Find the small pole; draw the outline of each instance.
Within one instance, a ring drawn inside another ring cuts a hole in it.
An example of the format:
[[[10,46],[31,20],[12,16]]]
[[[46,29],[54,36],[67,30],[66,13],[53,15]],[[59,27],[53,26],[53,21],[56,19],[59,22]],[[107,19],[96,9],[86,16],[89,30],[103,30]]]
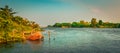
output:
[[[55,35],[54,38],[53,40],[55,40]]]
[[[48,36],[50,41],[50,31],[48,31]]]

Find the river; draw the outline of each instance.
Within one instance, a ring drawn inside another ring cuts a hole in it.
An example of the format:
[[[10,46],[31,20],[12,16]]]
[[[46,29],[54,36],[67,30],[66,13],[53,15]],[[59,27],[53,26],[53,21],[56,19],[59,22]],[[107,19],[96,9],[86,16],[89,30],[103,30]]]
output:
[[[4,44],[0,44],[0,53],[120,53],[120,29],[118,28],[64,28],[66,29],[58,28],[45,28],[45,31],[41,33],[43,33],[45,38],[44,37],[44,41],[27,41],[20,43],[21,42],[16,43]],[[50,31],[50,41],[48,35],[48,31]]]

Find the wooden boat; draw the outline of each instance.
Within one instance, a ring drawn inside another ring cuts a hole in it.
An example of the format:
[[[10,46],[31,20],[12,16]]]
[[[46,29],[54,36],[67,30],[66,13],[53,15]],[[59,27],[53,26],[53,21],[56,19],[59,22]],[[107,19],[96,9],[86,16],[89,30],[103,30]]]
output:
[[[44,36],[39,32],[37,32],[32,34],[28,36],[27,35],[27,39],[32,41],[39,40],[43,40],[44,38]]]

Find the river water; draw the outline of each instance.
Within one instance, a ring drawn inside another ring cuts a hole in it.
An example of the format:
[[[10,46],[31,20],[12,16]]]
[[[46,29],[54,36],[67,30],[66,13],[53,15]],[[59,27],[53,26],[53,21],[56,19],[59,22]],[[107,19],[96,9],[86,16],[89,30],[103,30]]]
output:
[[[21,42],[17,43],[6,44],[0,44],[0,53],[120,53],[120,29],[118,28],[68,28],[64,29],[60,28],[45,28],[45,31],[41,33],[43,33],[45,37],[44,41],[27,41],[20,43]],[[50,41],[48,35],[48,31],[50,31]]]

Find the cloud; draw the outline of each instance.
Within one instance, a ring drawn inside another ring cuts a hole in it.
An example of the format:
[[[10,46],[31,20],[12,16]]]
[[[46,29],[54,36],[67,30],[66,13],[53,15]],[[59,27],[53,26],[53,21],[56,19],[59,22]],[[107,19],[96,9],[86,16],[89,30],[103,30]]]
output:
[[[103,12],[99,9],[95,8],[94,8],[90,10],[94,13],[98,13],[96,14],[101,13]]]

